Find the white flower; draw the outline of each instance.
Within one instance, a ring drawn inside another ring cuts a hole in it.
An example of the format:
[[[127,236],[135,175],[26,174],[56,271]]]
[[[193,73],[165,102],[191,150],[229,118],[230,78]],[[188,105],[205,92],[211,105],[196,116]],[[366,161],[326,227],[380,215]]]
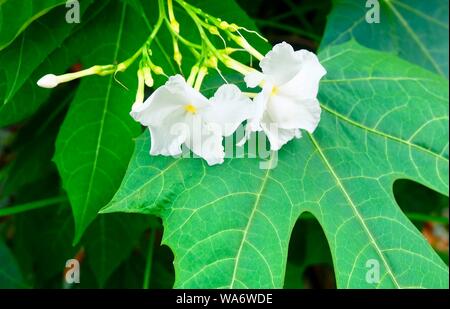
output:
[[[203,158],[211,165],[223,163],[225,154],[222,144],[223,136],[230,136],[244,120],[250,118],[253,103],[234,85],[224,85],[219,88],[213,97],[209,100],[198,91],[189,86],[181,75],[177,75],[169,78],[168,82],[159,88],[143,103],[135,103],[132,108],[131,116],[143,125],[149,127],[152,140],[150,154],[155,155],[176,156],[182,153],[181,145],[185,144],[195,154]]]
[[[305,50],[295,51],[291,45],[284,42],[276,45],[261,61],[260,65],[262,72],[254,72],[246,75],[245,80],[248,86],[253,88],[261,84],[262,90],[254,99],[257,109],[253,118],[248,122],[247,133],[263,130],[269,139],[272,150],[276,151],[295,137],[301,137],[300,128],[312,133],[316,128],[320,120],[321,110],[317,97],[320,79],[327,73],[320,63],[316,55]]]
[[[48,74],[42,77],[37,81],[37,85],[40,87],[45,88],[55,88],[59,83],[59,81],[58,76],[57,76],[53,74]]]

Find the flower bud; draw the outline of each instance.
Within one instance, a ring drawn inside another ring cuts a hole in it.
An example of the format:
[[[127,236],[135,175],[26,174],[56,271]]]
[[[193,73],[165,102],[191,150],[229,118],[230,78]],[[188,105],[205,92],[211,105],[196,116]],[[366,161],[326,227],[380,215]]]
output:
[[[224,49],[223,48],[223,52],[227,55],[229,55],[237,51],[235,48],[227,47]]]
[[[233,23],[229,25],[228,30],[232,32],[237,32],[239,30],[239,26],[234,23]]]
[[[181,66],[182,60],[182,54],[178,51],[177,50],[174,54],[174,59],[176,63],[180,66]]]
[[[164,74],[164,70],[159,66],[154,66],[152,69],[155,74],[160,75]]]
[[[148,87],[152,87],[154,83],[154,81],[152,77],[151,70],[149,67],[144,67],[143,69],[145,84]]]
[[[244,38],[240,36],[234,36],[234,41],[240,46],[245,49],[248,49],[250,46],[247,40]]]
[[[144,69],[140,69],[137,71],[138,83],[138,87],[136,95],[135,104],[142,103],[144,102],[145,90],[145,76]]]
[[[57,76],[53,74],[48,74],[42,77],[37,81],[37,85],[40,87],[45,88],[52,88],[56,87],[59,83],[59,80]]]
[[[180,26],[178,22],[175,20],[171,20],[170,25],[172,29],[175,33],[179,34],[180,30]]]
[[[222,21],[221,23],[220,21],[219,27],[223,30],[227,30],[229,26],[230,26],[228,22],[224,21]]]
[[[210,26],[212,27],[208,27],[210,28],[208,29],[211,34],[214,35],[219,35],[219,32],[217,27],[214,26]]]
[[[218,64],[218,60],[217,57],[213,56],[212,55],[209,59],[208,57],[207,63],[206,61],[207,66],[213,68],[217,68]]]
[[[179,65],[177,66],[181,66],[182,62],[182,58],[183,58],[181,53],[179,49],[178,41],[174,39],[173,41],[174,55],[174,61]]]

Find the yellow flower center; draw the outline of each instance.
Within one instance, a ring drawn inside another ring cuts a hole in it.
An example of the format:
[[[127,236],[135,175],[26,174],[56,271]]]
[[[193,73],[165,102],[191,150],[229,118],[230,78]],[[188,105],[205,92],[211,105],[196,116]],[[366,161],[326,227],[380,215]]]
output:
[[[275,85],[272,89],[271,95],[273,96],[278,94],[279,89],[278,89]]]
[[[184,106],[184,109],[188,112],[194,114],[197,112],[197,108],[191,104],[188,104]]]

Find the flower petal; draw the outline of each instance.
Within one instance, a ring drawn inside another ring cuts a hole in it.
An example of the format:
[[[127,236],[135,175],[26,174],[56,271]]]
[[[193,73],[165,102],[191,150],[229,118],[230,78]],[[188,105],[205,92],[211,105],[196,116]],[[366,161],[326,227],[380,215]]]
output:
[[[300,130],[296,129],[282,129],[267,116],[266,114],[261,123],[261,127],[269,140],[272,151],[278,151],[286,144],[290,141],[295,138],[300,138],[301,134]]]
[[[165,85],[172,93],[183,94],[184,94],[187,84],[185,79],[182,75],[178,74],[177,75],[171,76],[169,78]]]
[[[172,93],[166,88],[162,86],[155,91],[144,103],[135,103],[130,114],[133,118],[144,126],[161,126],[166,120],[167,116],[173,116],[174,112],[180,119],[183,114],[183,106],[187,103],[184,97]]]
[[[203,96],[200,92],[189,86],[183,76],[178,74],[174,76],[171,76],[165,85],[169,91],[175,95],[178,95],[185,98],[184,105],[192,105],[200,112],[209,105],[207,98]]]
[[[175,156],[182,153],[181,145],[184,143],[189,135],[189,126],[180,124],[176,124],[173,126],[149,127],[150,132],[151,136],[151,145],[150,154],[153,155]]]
[[[321,78],[327,73],[324,67],[320,63],[318,58],[315,54],[305,50],[301,50],[296,52],[299,59],[301,59],[301,70],[289,81],[279,87],[278,91],[284,94],[294,96],[300,99],[309,99],[316,98],[318,93],[319,85]]]
[[[260,72],[255,70],[245,76],[244,80],[245,80],[247,87],[252,88],[254,88],[261,84],[264,79],[264,74],[263,74]]]
[[[225,153],[222,143],[223,138],[218,131],[212,130],[205,124],[200,116],[192,117],[188,124],[190,128],[190,134],[189,138],[185,142],[186,146],[191,149],[193,153],[207,161],[207,164],[211,166],[216,164],[220,164],[224,162]]]
[[[237,146],[242,147],[245,143],[250,137],[252,132],[257,132],[262,131],[261,124],[262,119],[267,105],[267,103],[270,97],[270,92],[271,86],[267,87],[264,87],[262,91],[253,99],[252,109],[251,112],[251,116],[249,117],[245,127],[245,136],[241,140],[237,142]]]
[[[210,105],[205,114],[205,120],[210,123],[220,126],[220,132],[222,136],[229,136],[233,134],[242,122],[252,117],[255,104],[247,97],[243,94],[237,86],[230,84],[221,86],[210,100]]]
[[[286,83],[297,75],[301,68],[302,60],[299,54],[295,52],[292,46],[285,42],[283,42],[274,46],[272,50],[261,60],[260,65],[264,74],[268,80],[272,82],[276,86],[282,85]]]
[[[304,129],[311,133],[315,130],[320,121],[321,111],[320,105],[317,99],[299,99],[295,97],[286,96],[281,94],[271,96],[267,105],[266,113],[270,116],[271,121],[277,124],[279,128],[286,129]]]
[[[133,105],[130,115],[144,126],[160,126],[167,121],[166,117],[175,115],[179,117],[174,122],[180,122],[186,113],[184,106],[189,105],[195,106],[199,111],[207,107],[208,101],[205,97],[188,85],[181,75],[177,75],[175,76],[171,76],[164,86],[162,86],[155,91],[143,104],[137,103]]]

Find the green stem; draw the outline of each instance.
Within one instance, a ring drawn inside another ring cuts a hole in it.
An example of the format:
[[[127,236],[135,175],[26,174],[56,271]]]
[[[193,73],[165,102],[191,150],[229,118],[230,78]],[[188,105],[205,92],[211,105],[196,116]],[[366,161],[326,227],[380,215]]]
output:
[[[201,28],[204,33],[203,28],[209,29],[210,25],[202,20],[196,15],[199,15],[206,19],[210,20],[216,27],[220,28],[220,22],[218,19],[211,16],[205,13],[201,10],[181,0],[176,0],[188,13],[192,18],[197,25],[197,27]],[[264,56],[246,41],[246,39],[239,32],[239,36],[235,35],[229,31],[225,31],[228,37],[234,41],[239,45],[245,49],[250,54],[259,60],[261,60]],[[210,49],[215,50],[215,46]],[[204,39],[203,34],[201,39]]]
[[[0,217],[8,216],[37,209],[58,204],[67,201],[67,198],[64,196],[61,196],[57,197],[41,200],[23,204],[12,206],[5,208],[0,209]]]
[[[159,6],[159,16],[156,24],[149,38],[146,43],[147,44],[151,45],[152,41],[154,40],[162,25],[166,17],[165,13],[165,9],[164,4],[162,0],[158,0]]]
[[[244,75],[248,73],[253,69],[235,60],[228,56],[225,56],[216,49],[209,39],[200,23],[199,18],[196,14],[190,7],[189,5],[184,6],[186,11],[190,16],[196,25],[200,34],[203,43],[217,58],[221,62],[228,67]],[[182,2],[177,0],[178,3]]]
[[[200,91],[202,83],[208,72],[208,69],[205,67],[201,67],[197,76],[194,87],[197,91]]]
[[[200,61],[198,63],[191,68],[191,71],[187,81],[187,84],[191,86],[191,87],[193,86],[196,79],[197,75],[199,71]]]
[[[449,218],[445,217],[436,216],[423,214],[419,213],[406,213],[407,217],[411,220],[417,222],[431,222],[443,224],[449,224]]]
[[[243,94],[250,98],[255,98],[258,94],[259,93],[246,92],[242,92]]]
[[[170,27],[170,22],[166,19],[165,18],[166,24],[169,26],[167,27],[172,34],[174,36],[181,42],[185,45],[192,48],[201,50],[202,48],[202,46],[198,44],[196,44],[188,40],[175,31]]]
[[[166,17],[164,4],[163,0],[158,0],[159,6],[159,16],[157,21],[149,37],[146,42],[142,45],[142,47],[137,50],[130,58],[124,61],[117,65],[117,71],[124,71],[143,53],[144,49],[150,47],[152,43],[160,29]]]
[[[125,71],[128,67],[132,65],[137,58],[142,54],[142,51],[145,45],[144,46],[137,50],[131,57],[124,61],[118,64],[116,70],[121,72]]]
[[[168,6],[169,18],[171,23],[174,23],[172,22],[176,21],[174,14],[173,8],[173,4],[172,0],[167,0]]]
[[[158,0],[159,6],[159,14],[158,19],[148,39],[147,40],[131,57],[117,65],[117,71],[123,72],[124,71],[131,65],[134,63],[139,56],[146,52],[146,49],[150,47],[152,43],[160,29],[166,17],[164,3],[162,0]]]
[[[143,289],[149,289],[151,278],[152,267],[153,261],[153,257],[155,238],[155,230],[151,228],[150,232],[150,236],[148,252],[144,276]]]

